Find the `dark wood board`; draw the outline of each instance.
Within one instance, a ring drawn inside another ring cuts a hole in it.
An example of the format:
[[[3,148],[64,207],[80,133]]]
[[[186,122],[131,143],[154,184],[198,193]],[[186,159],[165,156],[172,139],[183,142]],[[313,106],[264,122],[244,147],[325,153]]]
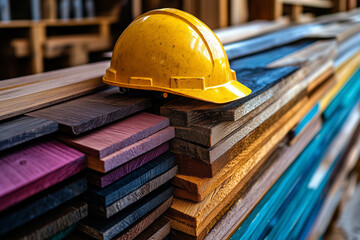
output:
[[[158,239],[163,239],[168,235],[170,234],[170,221],[164,217],[161,217],[158,219],[153,223],[144,231],[137,237],[136,236],[135,240],[139,240]]]
[[[99,206],[107,206],[119,199],[124,197],[144,184],[149,181],[164,173],[172,168],[176,165],[175,155],[168,152],[164,154],[149,162],[140,168],[127,175],[121,179],[117,181],[105,188],[101,189],[95,187],[89,186],[89,190],[87,194],[87,198],[89,202],[93,203]]]
[[[163,203],[161,205],[151,212],[147,214],[134,223],[134,224],[118,235],[113,239],[124,240],[129,240],[133,239],[141,233],[151,225],[156,219],[160,218],[171,205],[173,198],[174,197],[171,197]]]
[[[141,98],[134,98],[123,96],[118,90],[118,88],[113,87],[98,93],[76,99],[38,110],[27,114],[29,116],[44,118],[50,120],[57,122],[61,131],[77,135],[102,126],[143,110],[150,106],[151,103],[149,99]]]
[[[38,74],[15,78],[7,80],[2,80],[0,84],[0,97],[1,101],[0,110],[0,120],[2,120],[45,107],[83,95],[105,86],[101,79],[105,71],[109,66],[109,61],[104,61],[85,65]]]
[[[142,217],[155,209],[168,199],[172,197],[172,187],[168,185],[165,185],[155,191],[117,214],[111,218],[107,220],[103,220],[99,221],[97,217],[90,216],[79,224],[79,229],[85,233],[97,239],[110,239],[114,237],[123,231]]]
[[[88,167],[99,172],[105,173],[114,169],[145,153],[169,141],[175,137],[175,132],[173,127],[168,127],[164,129],[157,132],[152,135],[137,142],[124,148],[109,155],[105,157],[100,159],[90,156],[87,157],[87,163]]]
[[[102,173],[89,169],[87,174],[89,183],[101,188],[103,188],[118,180],[128,174],[140,167],[169,150],[169,142],[167,142],[135,158],[115,169],[107,173]]]
[[[70,145],[87,154],[98,158],[102,158],[145,138],[169,126],[169,121],[167,118],[148,113],[142,112],[126,118],[102,128],[80,136],[68,136],[62,135],[58,136],[59,139],[69,145]]]
[[[243,150],[240,150],[252,142],[248,139],[252,135],[254,135],[253,139],[257,138],[253,130],[253,132],[234,145],[234,147],[228,151],[215,161],[210,164],[203,160],[205,159],[209,159],[212,148],[207,149],[197,145],[184,141],[181,142],[186,147],[190,146],[192,148],[197,149],[197,153],[196,158],[185,156],[178,154],[177,159],[180,174],[201,177],[213,177],[228,161],[237,155],[231,155],[231,151],[232,152],[236,153]],[[324,95],[328,91],[334,86],[335,79],[334,77],[330,77],[312,92],[307,102],[300,111],[309,111]],[[184,150],[188,156],[192,153],[187,150]],[[202,163],[199,163],[200,157],[203,157]],[[202,171],[195,171],[201,167]],[[179,138],[172,141],[176,141],[180,142]],[[230,156],[226,157],[228,153]],[[298,119],[299,122],[302,119]],[[292,101],[296,101],[296,99]]]
[[[60,183],[28,199],[22,203],[6,210],[0,213],[0,219],[0,235],[7,233],[15,228],[20,226],[42,215],[64,203],[78,196],[83,193],[87,190],[87,182],[85,176],[79,175],[81,176],[75,176]]]
[[[252,72],[253,76],[252,86],[258,84],[258,91],[254,92],[245,98],[226,104],[214,104],[188,99],[173,100],[164,105],[161,109],[161,114],[170,118],[171,125],[183,127],[190,126],[205,120],[213,122],[232,121],[238,120],[258,107],[270,99],[279,92],[287,86],[292,86],[301,81],[306,76],[316,71],[327,61],[335,57],[336,44],[332,41],[318,41],[304,47],[299,48],[297,52],[289,52],[289,54],[283,57],[275,58],[269,57],[273,62],[262,60],[265,64],[260,65],[262,69],[273,71],[272,75],[267,77],[262,73],[253,69],[244,68],[236,70],[238,75],[240,70],[246,73]],[[300,66],[302,67],[288,76],[274,75],[276,69],[287,69],[292,66]],[[268,53],[260,53],[259,56],[266,55]],[[249,76],[242,76],[240,73],[239,77],[246,78]],[[264,82],[263,79],[268,79],[268,82]],[[250,55],[249,59],[256,57]],[[279,62],[276,66],[271,64]]]
[[[2,176],[0,180],[0,210],[3,210],[41,191],[69,177],[78,173],[86,168],[86,164],[85,155],[78,151],[56,141],[43,139],[43,140],[29,143],[18,148],[3,152],[0,157],[0,175]]]
[[[117,200],[111,204],[106,207],[89,202],[89,209],[92,214],[99,216],[103,218],[109,218],[122,210],[131,204],[132,204],[145,196],[166,183],[167,182],[174,178],[177,172],[177,166],[174,166],[169,170],[157,177],[149,181],[140,187],[123,197]]]
[[[16,118],[7,120],[0,123],[0,151],[4,150],[6,149],[37,138],[54,132],[58,130],[58,124],[53,121],[44,119],[25,116],[21,116]]]
[[[88,215],[87,204],[78,200],[74,200],[55,209],[54,209],[41,217],[35,220],[30,222],[19,229],[17,229],[4,236],[4,239],[47,239],[64,230],[70,227],[84,218]]]

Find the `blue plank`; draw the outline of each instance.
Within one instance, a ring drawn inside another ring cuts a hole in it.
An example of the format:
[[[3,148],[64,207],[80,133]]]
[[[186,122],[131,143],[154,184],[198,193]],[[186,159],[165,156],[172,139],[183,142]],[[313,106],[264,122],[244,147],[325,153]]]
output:
[[[300,134],[303,129],[309,124],[320,111],[320,105],[318,102],[300,121],[296,127],[295,127],[294,131],[294,135],[296,136]]]
[[[169,170],[176,165],[176,160],[175,155],[169,152],[166,152],[148,163],[122,178],[105,188],[101,189],[93,186],[89,186],[88,197],[87,199],[91,202],[101,206],[107,206],[120,199],[137,189],[146,183],[159,176]]]

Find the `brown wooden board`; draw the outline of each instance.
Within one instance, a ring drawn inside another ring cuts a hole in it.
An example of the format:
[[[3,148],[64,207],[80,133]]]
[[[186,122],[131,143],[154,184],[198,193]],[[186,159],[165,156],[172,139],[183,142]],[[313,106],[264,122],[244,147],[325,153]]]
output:
[[[213,122],[232,121],[238,120],[258,107],[269,100],[281,90],[286,92],[286,87],[294,85],[302,80],[306,76],[315,71],[327,61],[334,59],[335,53],[335,45],[333,41],[319,41],[305,47],[301,45],[297,51],[295,47],[293,51],[287,50],[285,46],[283,47],[286,51],[287,55],[275,55],[278,49],[272,50],[268,53],[255,56],[246,57],[243,59],[233,61],[238,67],[234,68],[241,82],[246,85],[248,83],[242,79],[251,81],[252,94],[240,100],[227,104],[214,104],[188,99],[173,100],[161,107],[161,114],[170,118],[171,125],[183,127],[192,126],[205,120]],[[265,72],[260,69],[255,69],[252,75],[249,67],[255,68],[257,66],[265,69],[282,69],[291,66],[301,66],[300,69],[287,76],[282,76],[275,72]],[[272,66],[271,64],[282,59],[283,66]],[[288,55],[291,56],[294,51],[302,53],[288,59]],[[270,74],[275,79],[265,79]],[[259,63],[256,61],[260,58]],[[280,79],[275,80],[278,76]],[[314,49],[319,50],[314,52]]]
[[[97,204],[89,202],[89,211],[93,214],[99,216],[103,218],[109,218],[122,210],[128,206],[134,203],[145,196],[163,185],[168,182],[173,178],[174,178],[177,172],[177,165],[166,172],[155,178],[151,180],[135,190],[123,197],[117,200],[108,206],[104,206]]]
[[[47,239],[71,226],[87,216],[88,213],[87,208],[87,204],[78,200],[74,200],[49,212],[46,214],[35,220],[30,222],[19,229],[16,229],[10,233],[4,236],[4,239]]]
[[[155,133],[146,138],[143,139],[137,142],[119,150],[111,154],[100,159],[92,156],[87,157],[88,162],[87,163],[89,168],[104,173],[114,169],[122,165],[143,154],[161,145],[175,137],[175,133],[173,127],[168,127]]]
[[[166,127],[169,126],[169,121],[167,118],[148,113],[142,112],[126,118],[102,128],[80,136],[68,136],[60,135],[59,139],[85,153],[95,157],[102,158],[145,138]]]
[[[133,98],[124,96],[117,90],[119,89],[114,87],[104,91],[69,101],[39,110],[27,114],[28,116],[39,117],[57,122],[61,131],[77,135],[102,126],[104,125],[128,116],[134,113],[141,111],[150,106],[150,100],[143,98]]]
[[[262,159],[266,158],[266,154],[271,150],[270,144],[274,144],[274,140],[270,140],[263,145],[256,153],[246,154],[246,150],[237,157],[243,156],[249,160],[242,166],[243,170],[240,169],[232,176],[216,189],[201,202],[199,203],[193,203],[189,201],[175,198],[170,213],[172,220],[172,227],[191,235],[198,236],[205,230],[211,228],[215,223],[211,223],[212,219],[224,213],[232,204],[239,195],[237,195],[247,180],[243,180],[247,171],[250,171],[256,165],[250,165],[258,162]],[[314,100],[309,99],[304,103],[299,102],[301,108],[293,112],[289,111],[287,119],[283,121],[278,121],[273,125],[278,124],[278,130],[272,138],[286,135],[314,105]],[[280,137],[275,145],[281,140]]]
[[[161,217],[158,219],[153,223],[144,231],[137,237],[134,239],[139,240],[158,239],[164,239],[169,233],[170,235],[170,221],[164,217]]]
[[[172,197],[172,189],[169,185],[165,185],[143,198],[127,208],[115,215],[111,218],[106,220],[99,221],[98,217],[90,216],[80,223],[79,229],[88,235],[94,238],[99,239],[111,239],[115,237],[142,217],[154,210],[164,202]]]
[[[207,178],[215,176],[217,172],[223,168],[226,164],[250,144],[253,140],[257,138],[257,134],[261,134],[261,132],[253,131],[252,132],[237,142],[235,144],[232,148],[216,159],[212,162],[209,161],[210,157],[214,157],[210,151],[214,151],[214,148],[207,149],[198,145],[193,144],[188,142],[177,139],[172,140],[176,143],[179,142],[183,145],[179,145],[185,148],[181,151],[188,155],[192,155],[192,157],[185,156],[178,154],[177,159],[180,174],[185,175],[194,176],[202,178]],[[309,103],[305,104],[305,109],[309,111],[308,107],[312,106],[333,86],[335,81],[334,77],[330,77],[310,94]],[[272,125],[276,118],[271,118],[263,122],[268,124],[268,127]],[[266,125],[262,125],[263,128],[267,128]],[[196,149],[197,153],[191,151]],[[203,171],[196,171],[201,168]],[[297,102],[296,98],[293,102]],[[292,104],[288,104],[288,108]],[[281,113],[276,113],[281,116]],[[215,151],[219,151],[216,149],[215,147]]]
[[[282,142],[277,149],[252,176],[249,180],[239,192],[239,197],[227,212],[223,216],[221,214],[217,216],[212,220],[212,224],[197,236],[193,236],[176,230],[172,231],[174,239],[224,239],[229,238],[237,227],[247,216],[256,205],[276,181],[291,164],[313,138],[321,128],[321,121],[318,121],[314,127],[314,129],[309,130],[300,140],[290,147],[286,143],[286,141]]]
[[[44,119],[25,116],[21,116],[16,118],[5,121],[0,123],[0,151],[20,144],[34,139],[54,132],[58,130],[58,124],[53,121]]]
[[[104,86],[101,79],[109,65],[108,61],[105,62],[95,63],[71,68],[17,78],[0,81],[0,97],[1,101],[0,110],[0,120],[15,116],[44,107],[80,96],[95,90],[96,89]]]

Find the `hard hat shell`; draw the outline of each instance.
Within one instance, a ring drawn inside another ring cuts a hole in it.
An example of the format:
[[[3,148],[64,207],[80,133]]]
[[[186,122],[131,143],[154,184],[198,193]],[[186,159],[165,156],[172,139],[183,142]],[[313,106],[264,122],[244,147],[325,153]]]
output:
[[[242,98],[250,94],[251,90],[236,80],[236,73],[230,69],[229,62],[222,44],[210,28],[193,16],[185,12],[175,9],[160,9],[148,12],[135,19],[120,36],[114,48],[110,66],[106,71],[103,81],[108,84],[125,88],[160,91],[197,99],[215,103],[225,103]]]

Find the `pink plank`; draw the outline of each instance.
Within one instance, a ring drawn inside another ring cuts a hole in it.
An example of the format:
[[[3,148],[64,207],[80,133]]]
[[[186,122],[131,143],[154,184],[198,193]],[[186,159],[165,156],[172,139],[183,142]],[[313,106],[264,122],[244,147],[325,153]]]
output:
[[[88,167],[97,171],[105,173],[139,156],[153,149],[170,140],[175,137],[175,132],[173,127],[168,127],[154,134],[120,150],[105,157],[100,159],[92,157],[93,156],[88,156],[88,161],[87,163]]]
[[[93,132],[79,137],[65,136],[59,136],[60,140],[88,154],[98,158],[102,158],[147,137],[164,128],[169,126],[169,120],[168,118],[148,113],[143,112],[132,116]]]
[[[89,183],[93,184],[101,188],[103,188],[118,180],[124,176],[138,168],[157,157],[169,150],[169,143],[167,142],[145,153],[140,156],[133,159],[108,173],[104,174],[93,171],[89,172],[88,179]]]
[[[0,155],[0,211],[5,209],[65,179],[77,173],[86,168],[86,163],[84,154],[72,148],[53,140],[40,140],[4,153]]]

